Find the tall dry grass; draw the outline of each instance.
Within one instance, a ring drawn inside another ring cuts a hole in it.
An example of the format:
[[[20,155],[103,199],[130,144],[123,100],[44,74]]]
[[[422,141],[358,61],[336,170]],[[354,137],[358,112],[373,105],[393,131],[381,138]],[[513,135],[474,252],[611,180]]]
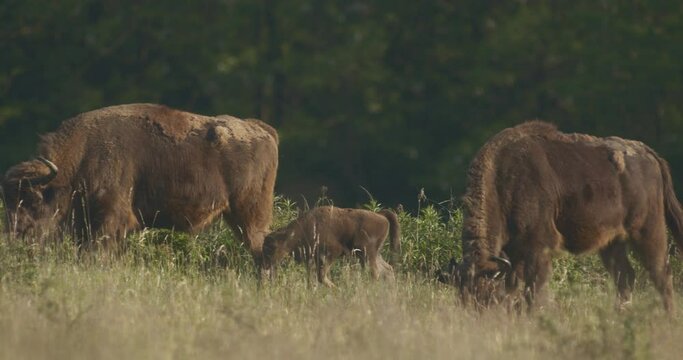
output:
[[[671,317],[662,311],[659,298],[640,268],[633,307],[621,314],[614,309],[614,288],[596,257],[558,257],[545,307],[532,314],[512,314],[497,308],[480,314],[461,307],[455,290],[432,281],[429,275],[459,251],[456,246],[463,217],[457,209],[423,203],[418,217],[401,211],[399,216],[403,229],[402,265],[395,282],[372,281],[355,260],[341,261],[334,267],[332,276],[339,289],[309,287],[303,267],[287,262],[273,283],[258,288],[248,253],[221,223],[199,236],[152,229],[128,237],[126,252],[116,259],[98,253],[86,260],[78,258],[71,242],[50,243],[43,247],[23,242],[0,241],[0,357],[9,359],[26,358],[74,359],[83,358],[331,358],[409,358],[637,358],[678,359],[683,351],[683,329],[681,311]],[[297,215],[293,203],[279,197],[275,204],[275,225],[283,225]],[[675,261],[676,299],[680,308],[683,273],[680,261]],[[382,206],[372,201],[366,207],[376,209]]]

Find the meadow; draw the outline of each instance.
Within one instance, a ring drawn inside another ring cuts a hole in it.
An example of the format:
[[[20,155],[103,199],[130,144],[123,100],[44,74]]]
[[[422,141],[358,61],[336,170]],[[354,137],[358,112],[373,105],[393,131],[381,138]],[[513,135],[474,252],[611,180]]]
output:
[[[302,266],[287,261],[274,281],[259,287],[253,272],[251,257],[222,223],[196,236],[164,230],[146,230],[128,237],[124,254],[115,258],[103,252],[79,258],[72,242],[38,242],[0,240],[0,358],[63,359],[176,358],[371,359],[451,359],[455,358],[558,359],[591,358],[678,359],[683,351],[683,266],[679,258],[672,257],[678,312],[673,315],[664,314],[659,297],[637,262],[633,262],[638,273],[633,305],[625,311],[616,311],[614,286],[596,256],[572,257],[566,254],[557,256],[545,306],[531,314],[516,314],[497,307],[481,313],[461,307],[456,290],[434,281],[432,274],[454,255],[458,256],[462,213],[451,205],[420,201],[418,214],[400,213],[403,249],[400,267],[395,281],[373,281],[354,259],[338,262],[331,273],[338,289],[330,289],[310,283]],[[296,204],[284,198],[276,198],[274,228],[284,224],[297,216]],[[372,201],[364,206],[376,210],[382,205]]]

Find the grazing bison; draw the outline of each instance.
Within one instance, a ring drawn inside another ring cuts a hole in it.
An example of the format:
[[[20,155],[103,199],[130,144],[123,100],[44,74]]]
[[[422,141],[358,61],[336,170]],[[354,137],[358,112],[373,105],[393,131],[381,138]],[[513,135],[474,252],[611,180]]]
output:
[[[1,181],[7,213],[7,229],[15,234],[24,235],[51,229],[56,225],[67,231],[73,231],[76,238],[82,240],[100,240],[106,245],[114,244],[128,232],[145,227],[174,228],[181,231],[196,232],[221,215],[249,247],[255,258],[260,258],[262,242],[271,222],[273,193],[278,161],[278,136],[273,128],[258,120],[242,120],[228,116],[209,117],[176,110],[154,104],[130,104],[104,108],[79,115],[64,122],[56,132],[43,136],[38,147],[38,158],[12,166]],[[90,245],[93,241],[85,241],[83,245]]]
[[[265,268],[272,271],[279,261],[292,252],[297,261],[306,261],[307,267],[310,260],[315,259],[318,281],[329,287],[335,287],[327,275],[333,261],[341,255],[348,255],[357,251],[364,267],[366,258],[369,263],[372,275],[376,279],[384,272],[389,276],[393,276],[393,268],[382,259],[380,250],[388,234],[394,260],[400,251],[400,227],[396,214],[389,210],[383,210],[378,213],[357,209],[347,209],[328,206],[314,208],[285,227],[267,235],[263,247],[263,263]]]
[[[482,294],[480,286],[489,292],[497,287],[489,285],[496,274],[505,274],[507,291],[514,291],[518,281],[523,281],[526,302],[531,309],[535,296],[547,281],[551,268],[551,255],[561,249],[576,254],[598,251],[604,264],[616,283],[621,306],[630,300],[635,274],[627,256],[629,247],[634,249],[661,295],[666,311],[672,311],[672,277],[668,259],[667,224],[679,246],[683,248],[683,213],[673,190],[669,166],[652,149],[640,142],[613,137],[601,138],[580,134],[564,134],[550,124],[534,121],[504,130],[488,141],[479,151],[468,169],[468,186],[464,201],[465,215],[462,241],[463,249],[463,262],[455,265],[458,282],[466,302],[473,298],[485,302],[490,294]]]

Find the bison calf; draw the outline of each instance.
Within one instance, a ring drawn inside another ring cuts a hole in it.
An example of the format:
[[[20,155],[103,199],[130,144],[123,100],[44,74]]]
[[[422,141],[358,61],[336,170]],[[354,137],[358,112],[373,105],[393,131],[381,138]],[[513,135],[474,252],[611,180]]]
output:
[[[273,232],[266,236],[263,247],[264,268],[270,270],[288,254],[293,253],[297,262],[306,261],[307,265],[311,260],[315,261],[318,281],[329,287],[335,287],[328,277],[330,266],[337,257],[357,252],[363,265],[368,261],[373,278],[377,279],[383,273],[393,277],[393,268],[381,258],[380,249],[389,234],[394,261],[400,251],[400,228],[396,214],[389,210],[383,210],[378,213],[365,210],[340,208],[329,206],[316,208],[304,214],[285,227]]]

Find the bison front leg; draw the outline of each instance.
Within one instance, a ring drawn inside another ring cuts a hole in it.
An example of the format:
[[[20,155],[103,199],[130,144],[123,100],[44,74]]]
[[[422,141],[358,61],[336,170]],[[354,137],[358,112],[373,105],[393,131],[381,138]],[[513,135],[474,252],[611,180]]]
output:
[[[240,196],[231,198],[229,208],[223,212],[223,219],[230,224],[233,231],[243,242],[251,253],[258,268],[261,262],[263,242],[266,235],[272,219],[272,191],[261,193],[248,193],[240,194]]]
[[[632,290],[635,283],[635,272],[628,259],[627,249],[627,243],[622,241],[616,240],[608,246],[600,251],[600,256],[602,261],[606,268],[613,278],[618,290],[618,299],[617,308],[622,309],[631,302]]]
[[[353,249],[352,252],[358,259],[361,267],[361,270],[364,271],[366,266],[367,261],[366,252],[361,249]]]
[[[505,275],[505,304],[509,312],[522,313],[523,309],[522,298],[519,287],[519,283],[524,277],[525,265],[523,261],[519,261],[516,259],[511,259],[512,264],[515,264],[510,272]]]
[[[552,268],[551,258],[545,248],[537,251],[533,251],[529,259],[525,260],[524,276],[525,284],[524,294],[527,305],[528,312],[532,312],[537,305],[539,298],[539,294],[541,294]]]
[[[229,224],[235,236],[247,247],[253,258],[256,271],[256,275],[260,280],[263,275],[262,257],[263,243],[266,232],[263,228],[255,226],[253,222],[228,211],[225,211],[223,215],[224,220]]]
[[[336,288],[336,286],[328,277],[331,266],[334,260],[334,257],[319,249],[316,253],[316,262],[317,278],[319,282],[326,286],[330,288]]]
[[[132,209],[132,206],[126,197],[120,196],[114,191],[106,191],[102,190],[97,192],[89,199],[88,206],[83,213],[87,238],[83,244],[85,250],[101,247],[116,254],[123,252],[125,245],[125,238],[128,233],[139,229],[140,225]]]
[[[309,246],[303,246],[296,250],[295,260],[303,263],[305,267],[307,288],[312,289],[314,284],[312,279],[317,271],[317,267],[313,266],[314,260],[314,249]]]

